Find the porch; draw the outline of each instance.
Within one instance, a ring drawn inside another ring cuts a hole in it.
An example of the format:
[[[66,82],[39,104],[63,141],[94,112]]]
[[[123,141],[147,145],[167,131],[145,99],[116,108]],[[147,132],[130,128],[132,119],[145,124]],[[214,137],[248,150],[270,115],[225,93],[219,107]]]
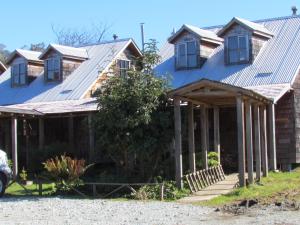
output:
[[[231,108],[235,109],[236,113],[236,124],[232,124],[236,127],[236,137],[237,145],[235,151],[237,157],[239,185],[246,186],[246,171],[248,174],[247,183],[254,183],[254,172],[256,172],[256,179],[260,179],[261,175],[268,176],[268,170],[276,170],[277,166],[276,159],[275,126],[274,104],[272,100],[254,91],[211,80],[203,79],[202,80],[192,83],[174,90],[168,93],[173,100],[174,106],[175,134],[175,175],[177,186],[183,188],[182,130],[181,107],[185,107],[187,111],[188,145],[189,171],[196,174],[196,168],[195,139],[199,138],[201,147],[202,169],[208,169],[208,153],[211,139],[213,139],[213,151],[217,152],[219,161],[222,165],[221,156],[222,143],[220,141],[220,110]],[[195,136],[195,123],[200,124],[201,128],[200,133],[200,138]],[[200,121],[195,120],[195,110],[200,111]],[[212,124],[213,129],[209,129],[209,124]],[[213,121],[208,120],[211,112],[211,118]]]

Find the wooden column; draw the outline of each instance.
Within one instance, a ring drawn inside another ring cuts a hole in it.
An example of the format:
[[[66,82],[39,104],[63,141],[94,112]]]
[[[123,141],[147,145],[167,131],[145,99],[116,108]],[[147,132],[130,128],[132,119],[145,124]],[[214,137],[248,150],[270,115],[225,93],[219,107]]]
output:
[[[94,159],[95,155],[95,135],[94,128],[92,123],[93,121],[93,117],[92,113],[89,113],[88,116],[88,125],[89,141],[89,162],[91,163],[95,161]]]
[[[219,109],[218,107],[214,107],[214,150],[218,155],[218,159],[219,163],[221,162],[220,153],[220,136],[219,119]]]
[[[201,149],[202,155],[203,169],[208,169],[208,156],[207,158],[208,150],[208,130],[207,125],[208,127],[207,121],[208,123],[207,116],[207,109],[205,106],[201,106]]]
[[[189,166],[191,174],[196,172],[195,153],[195,148],[194,131],[194,114],[193,103],[189,102],[188,105],[188,134],[189,152]]]
[[[12,118],[11,121],[11,126],[12,144],[12,153],[13,171],[13,177],[16,178],[18,174],[18,154],[17,149],[18,151],[17,144],[17,118]]]
[[[74,118],[71,114],[69,118],[68,116],[68,137],[69,145],[72,151],[75,152],[74,147]]]
[[[245,126],[244,121],[244,101],[241,96],[238,96],[236,100],[237,106],[237,131],[238,151],[238,157],[239,177],[239,185],[242,187],[246,185],[245,178],[245,137],[244,130]]]
[[[263,176],[266,177],[268,176],[268,162],[267,145],[267,130],[266,113],[266,106],[262,105],[264,106],[260,106],[260,110],[261,112],[260,116],[261,130],[261,144],[262,162],[262,166]]]
[[[256,179],[259,181],[261,177],[261,144],[260,125],[260,109],[258,105],[256,103],[253,108],[254,114],[254,143],[256,163]]]
[[[183,188],[182,175],[183,174],[182,169],[182,146],[181,127],[181,118],[180,103],[180,99],[176,97],[174,99],[174,107],[175,133],[175,177],[176,183],[178,188]]]
[[[39,149],[43,149],[44,147],[44,120],[43,118],[39,118]]]
[[[270,161],[270,169],[273,171],[277,170],[276,150],[276,143],[275,124],[275,105],[272,103],[271,102],[268,106],[268,124],[269,144],[268,142],[270,157],[269,155]]]
[[[246,123],[246,139],[247,157],[247,164],[248,180],[249,184],[252,184],[254,182],[253,173],[253,147],[252,128],[252,109],[251,104],[248,100],[246,103],[245,101],[245,105]]]

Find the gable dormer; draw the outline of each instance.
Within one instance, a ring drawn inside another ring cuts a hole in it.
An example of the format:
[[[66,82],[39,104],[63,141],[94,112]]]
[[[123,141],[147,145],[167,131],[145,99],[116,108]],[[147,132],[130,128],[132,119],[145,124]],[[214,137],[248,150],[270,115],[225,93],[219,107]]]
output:
[[[168,39],[168,43],[174,44],[175,60],[175,68],[178,70],[185,69],[189,69],[200,68],[210,55],[216,47],[223,43],[223,39],[218,37],[214,32],[206,30],[201,29],[197,27],[189,25],[183,25],[179,30]]]
[[[268,29],[261,25],[256,23],[245,20],[240,18],[235,17],[217,33],[219,36],[224,38],[224,56],[225,64],[229,65],[236,64],[241,64],[252,63],[255,59],[265,42],[269,40],[273,35]]]
[[[12,87],[16,87],[28,85],[30,83],[38,76],[42,73],[43,69],[43,61],[41,61],[38,57],[40,56],[41,52],[25,50],[21,49],[16,49],[9,57],[7,63],[10,67],[11,69],[11,83]]]
[[[46,82],[58,82],[62,81],[76,69],[77,69],[82,62],[89,58],[86,49],[65,46],[54,44],[50,44],[44,52],[40,55],[39,59],[44,61],[44,78]]]

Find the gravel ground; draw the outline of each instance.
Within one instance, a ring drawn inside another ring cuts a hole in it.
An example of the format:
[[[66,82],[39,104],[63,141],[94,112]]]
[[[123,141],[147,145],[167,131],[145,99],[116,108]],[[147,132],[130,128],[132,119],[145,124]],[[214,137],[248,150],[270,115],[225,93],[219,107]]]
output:
[[[184,204],[161,202],[122,201],[98,200],[84,200],[60,198],[4,198],[0,200],[0,224],[10,225],[23,224],[28,224],[32,225],[39,224],[49,224],[53,225],[68,224],[78,224],[83,225],[87,224],[124,225],[178,225],[211,224],[262,224],[300,224],[300,211],[285,211],[281,210],[277,207],[270,207],[266,209],[253,209],[243,215],[237,216],[220,212],[215,212],[212,208],[196,206]]]

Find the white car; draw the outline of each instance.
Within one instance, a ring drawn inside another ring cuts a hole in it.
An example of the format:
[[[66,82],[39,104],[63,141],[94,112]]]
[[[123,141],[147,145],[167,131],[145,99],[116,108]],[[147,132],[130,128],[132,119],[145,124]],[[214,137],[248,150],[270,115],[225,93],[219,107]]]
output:
[[[2,197],[8,184],[12,174],[11,170],[8,164],[7,154],[4,151],[0,150],[0,197]]]

